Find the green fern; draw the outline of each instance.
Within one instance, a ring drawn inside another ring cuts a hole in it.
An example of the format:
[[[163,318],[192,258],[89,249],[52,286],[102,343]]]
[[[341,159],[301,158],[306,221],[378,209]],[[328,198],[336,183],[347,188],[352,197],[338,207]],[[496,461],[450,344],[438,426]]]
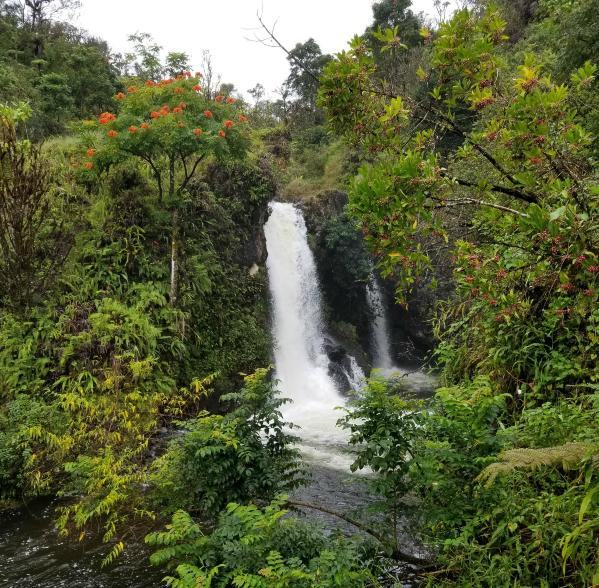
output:
[[[487,466],[477,477],[477,481],[481,482],[488,486],[492,485],[498,476],[509,474],[517,470],[532,471],[545,467],[553,467],[560,468],[566,471],[578,468],[583,460],[588,456],[597,452],[598,446],[587,443],[568,443],[560,446],[536,449],[522,448],[507,450],[499,454],[500,461]]]

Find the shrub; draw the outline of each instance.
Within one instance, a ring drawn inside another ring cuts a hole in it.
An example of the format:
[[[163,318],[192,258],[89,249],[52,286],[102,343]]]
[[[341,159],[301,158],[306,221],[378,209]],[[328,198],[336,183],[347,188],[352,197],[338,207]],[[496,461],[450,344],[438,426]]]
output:
[[[299,588],[355,588],[379,585],[365,566],[359,540],[350,541],[337,537],[326,537],[315,528],[300,521],[294,517],[285,517],[287,511],[281,509],[286,500],[284,496],[276,499],[264,509],[232,503],[221,516],[215,530],[209,535],[204,535],[199,526],[186,512],[178,511],[166,531],[151,534],[146,537],[147,544],[160,548],[150,557],[153,564],[174,566],[178,577],[167,577],[166,581],[171,586],[182,588],[217,586],[224,587],[234,586],[264,588],[288,587]]]
[[[288,423],[283,422],[279,408],[286,402],[277,396],[273,382],[268,381],[268,370],[262,369],[245,378],[245,385],[241,392],[223,396],[222,400],[233,404],[234,409],[224,416],[202,413],[195,419],[183,424],[186,432],[171,442],[167,451],[155,464],[152,480],[155,487],[154,497],[167,513],[179,509],[193,509],[204,517],[213,518],[230,502],[246,502],[254,500],[270,500],[279,492],[293,489],[302,482],[303,473],[298,450],[290,445],[297,439],[287,431]]]

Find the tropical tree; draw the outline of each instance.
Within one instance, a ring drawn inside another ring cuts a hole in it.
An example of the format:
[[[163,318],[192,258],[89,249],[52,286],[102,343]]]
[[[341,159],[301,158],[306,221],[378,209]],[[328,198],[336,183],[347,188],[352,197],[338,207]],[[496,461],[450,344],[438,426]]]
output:
[[[170,77],[176,77],[191,69],[189,62],[189,56],[183,52],[169,52],[165,60],[166,75]]]
[[[311,38],[304,43],[298,43],[288,54],[288,59],[290,66],[290,73],[286,81],[286,87],[295,97],[292,117],[296,126],[303,128],[317,124],[322,124],[323,120],[322,113],[318,107],[316,102],[319,85],[319,78],[325,65],[330,61],[331,57],[322,53],[321,47]]]
[[[18,138],[18,128],[31,114],[29,107],[22,104],[16,108],[0,107],[0,272],[3,276],[0,286],[0,302],[12,309],[23,310],[34,301],[35,296],[47,285],[56,264],[63,260],[69,249],[69,239],[66,233],[61,234],[62,224],[54,207],[52,178],[49,161],[42,154],[40,146]]]
[[[433,426],[419,424],[408,442],[413,491],[420,483],[428,527],[447,570],[434,578],[444,585],[491,585],[515,584],[592,585],[599,579],[597,563],[596,417],[581,420],[597,403],[599,320],[598,310],[599,236],[596,219],[599,195],[593,139],[577,106],[595,82],[597,67],[588,60],[568,73],[568,83],[555,83],[539,59],[529,54],[505,59],[506,23],[497,8],[459,10],[436,31],[420,30],[427,50],[422,65],[415,71],[421,87],[413,93],[396,94],[369,45],[359,37],[326,68],[321,80],[320,103],[327,111],[332,129],[345,136],[364,164],[350,187],[350,208],[385,276],[396,281],[400,302],[427,274],[437,251],[449,249],[455,293],[440,305],[435,331],[440,341],[436,354],[449,387],[438,390],[432,411],[420,415]],[[378,35],[386,52],[402,50],[394,30]],[[559,526],[546,525],[546,513],[552,509],[563,517]],[[382,448],[398,443],[385,433]],[[543,523],[528,516],[533,512],[543,513]],[[448,500],[436,514],[429,510],[444,500]],[[376,466],[377,454],[368,463]]]
[[[373,21],[371,26],[367,29],[367,34],[371,34],[380,29],[395,29],[404,44],[415,45],[420,42],[419,31],[421,24],[418,18],[410,8],[412,3],[411,0],[382,0],[374,3],[372,8],[373,14]]]
[[[19,9],[22,16],[23,22],[28,24],[33,31],[37,30],[40,26],[60,13],[65,12],[72,12],[78,9],[81,4],[79,0],[18,0],[15,4]]]
[[[200,76],[187,73],[156,82],[149,80],[142,86],[133,85],[116,96],[119,107],[118,114],[104,112],[98,119],[85,122],[81,128],[86,151],[83,167],[88,174],[99,174],[115,162],[130,157],[136,158],[146,166],[154,178],[159,200],[171,209],[172,217],[171,252],[171,303],[176,305],[178,286],[179,244],[179,212],[182,196],[201,163],[211,156],[220,158],[243,157],[248,144],[244,124],[247,119],[238,109],[234,98],[217,95],[213,101],[202,92]]]
[[[418,236],[443,237],[445,216],[464,206],[474,206],[489,216],[487,223],[500,221],[514,226],[513,237],[524,231],[529,242],[551,222],[564,225],[561,230],[571,233],[566,217],[573,215],[593,234],[589,213],[596,208],[596,188],[586,150],[592,138],[578,123],[569,98],[594,80],[595,66],[589,63],[573,74],[572,89],[554,84],[530,57],[519,68],[519,76],[511,83],[497,48],[504,39],[504,24],[497,12],[489,10],[481,19],[464,9],[441,27],[430,54],[430,67],[417,72],[428,92],[428,98],[417,102],[409,96],[390,96],[385,89],[385,81],[377,77],[378,69],[372,53],[362,39],[354,39],[350,52],[344,52],[327,67],[322,83],[321,103],[326,107],[332,126],[375,163],[362,169],[352,188],[352,210],[362,222],[367,241],[377,250],[385,275],[395,275],[405,287],[413,284],[417,271],[429,263]],[[447,135],[459,138],[460,147],[448,158],[438,145]],[[594,266],[595,254],[586,254],[588,234],[570,254],[584,255],[590,267]],[[472,130],[458,121],[466,111],[476,122]],[[426,28],[421,33],[426,40],[433,36]]]

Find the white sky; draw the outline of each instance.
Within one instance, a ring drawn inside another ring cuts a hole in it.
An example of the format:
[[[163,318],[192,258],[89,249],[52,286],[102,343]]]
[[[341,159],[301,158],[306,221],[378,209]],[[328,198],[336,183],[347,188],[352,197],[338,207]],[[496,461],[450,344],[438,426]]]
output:
[[[238,90],[245,92],[259,82],[270,92],[281,85],[288,73],[288,63],[282,51],[248,41],[255,33],[251,30],[258,25],[256,15],[258,8],[263,5],[263,16],[266,23],[272,23],[277,19],[276,33],[281,42],[290,48],[313,37],[325,53],[335,53],[346,48],[348,41],[356,34],[360,34],[372,21],[371,0],[170,0],[84,0],[76,24],[93,34],[106,40],[113,51],[125,52],[130,50],[126,37],[135,32],[149,32],[166,51],[182,51],[191,56],[191,64],[198,67],[202,50],[209,49],[217,72],[221,73],[223,82],[234,83]],[[433,0],[413,0],[413,11],[432,13]]]

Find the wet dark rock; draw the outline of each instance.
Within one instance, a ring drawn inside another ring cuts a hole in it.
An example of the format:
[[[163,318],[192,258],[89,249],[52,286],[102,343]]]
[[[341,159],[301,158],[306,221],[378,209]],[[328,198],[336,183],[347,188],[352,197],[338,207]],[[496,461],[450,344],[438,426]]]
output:
[[[372,314],[367,302],[366,289],[372,262],[359,232],[349,233],[347,227],[343,227],[348,197],[343,191],[331,190],[320,194],[307,202],[301,203],[318,267],[329,331],[347,347],[366,372],[370,364],[372,336],[371,332]],[[393,347],[392,356],[400,363],[420,363],[435,343],[431,321],[437,301],[451,295],[452,289],[451,266],[446,250],[434,243],[425,243],[425,248],[431,255],[433,268],[429,276],[416,285],[408,298],[407,309],[394,303],[396,284],[392,279],[382,281]],[[354,341],[344,336],[347,329],[337,330],[336,325],[353,327],[355,334]],[[435,290],[429,287],[433,278],[440,284]],[[341,233],[343,238],[335,239],[336,234]]]
[[[339,390],[345,393],[352,391],[352,384],[349,377],[353,371],[349,353],[346,348],[328,337],[325,339],[324,350],[329,360],[329,374],[333,379],[337,385]]]
[[[333,342],[330,341],[325,343],[325,350],[330,361],[334,363],[342,363],[347,357],[347,352],[344,347]]]
[[[339,190],[328,190],[319,194],[314,198],[308,201],[300,203],[304,216],[307,228],[309,233],[315,235],[319,233],[327,221],[340,215],[344,212],[349,200],[347,192]]]

